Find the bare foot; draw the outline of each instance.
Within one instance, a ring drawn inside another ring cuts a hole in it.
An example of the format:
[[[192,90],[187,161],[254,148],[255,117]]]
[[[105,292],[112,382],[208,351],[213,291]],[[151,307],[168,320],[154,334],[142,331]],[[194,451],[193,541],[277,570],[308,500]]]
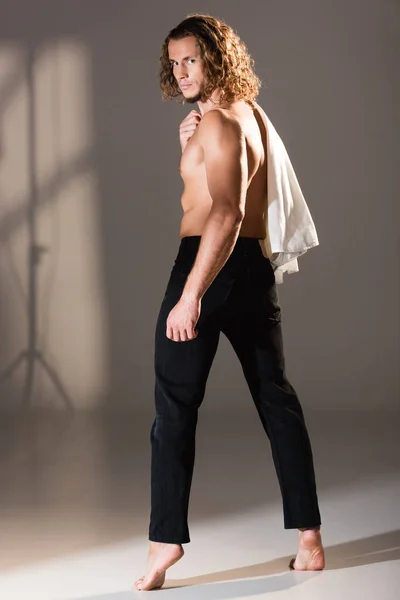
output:
[[[319,530],[313,529],[308,529],[304,531],[299,530],[298,551],[296,558],[290,562],[290,567],[295,570],[322,570],[325,566],[325,561],[324,550],[322,545],[321,534]]]
[[[133,587],[136,591],[149,590],[161,588],[165,581],[165,574],[167,569],[178,561],[184,555],[184,551],[181,545],[155,542],[150,542],[147,570],[146,575],[136,580]]]

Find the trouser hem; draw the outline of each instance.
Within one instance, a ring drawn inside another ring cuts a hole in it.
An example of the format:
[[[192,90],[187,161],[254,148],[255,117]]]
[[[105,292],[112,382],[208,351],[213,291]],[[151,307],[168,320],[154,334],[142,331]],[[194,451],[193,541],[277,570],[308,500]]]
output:
[[[190,538],[185,538],[177,540],[178,539],[172,539],[161,536],[149,536],[149,541],[161,543],[178,544],[185,544],[191,542]]]
[[[315,522],[311,524],[305,523],[307,524],[303,524],[301,521],[299,524],[286,524],[284,525],[284,529],[313,529],[321,526],[321,522]]]

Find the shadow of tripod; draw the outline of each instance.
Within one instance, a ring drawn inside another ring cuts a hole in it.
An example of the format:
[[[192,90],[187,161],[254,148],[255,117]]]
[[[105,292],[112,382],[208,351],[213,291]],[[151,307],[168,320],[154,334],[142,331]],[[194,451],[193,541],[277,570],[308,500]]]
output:
[[[27,364],[26,376],[23,389],[22,402],[23,406],[29,406],[32,394],[36,361],[40,364],[47,374],[65,404],[66,410],[73,411],[73,405],[55,369],[50,365],[37,345],[37,283],[36,270],[40,261],[41,254],[46,251],[45,247],[36,243],[36,209],[38,196],[37,191],[35,142],[36,137],[35,116],[35,94],[33,76],[33,68],[35,56],[35,47],[31,46],[27,53],[26,69],[28,96],[28,161],[30,198],[28,208],[28,233],[29,239],[28,260],[28,345],[26,349],[21,351],[0,376],[0,383],[9,377],[25,360]]]

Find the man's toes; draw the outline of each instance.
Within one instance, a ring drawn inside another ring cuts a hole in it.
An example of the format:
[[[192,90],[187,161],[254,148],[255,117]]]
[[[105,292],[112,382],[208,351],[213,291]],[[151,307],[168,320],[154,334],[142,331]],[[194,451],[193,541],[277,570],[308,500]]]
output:
[[[143,581],[139,583],[138,587],[138,591],[146,591],[160,588],[164,582],[162,579],[162,581],[157,578],[150,578],[150,576],[148,580],[144,579]]]
[[[134,583],[134,586],[132,586],[136,589],[138,589],[138,585],[142,583],[143,583],[145,576],[140,577],[138,580],[137,579]]]

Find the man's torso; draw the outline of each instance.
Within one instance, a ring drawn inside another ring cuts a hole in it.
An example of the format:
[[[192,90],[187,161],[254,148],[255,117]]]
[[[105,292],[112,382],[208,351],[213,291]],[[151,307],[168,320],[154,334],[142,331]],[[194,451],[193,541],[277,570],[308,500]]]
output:
[[[244,134],[246,141],[248,168],[248,185],[246,197],[245,214],[240,230],[239,236],[265,239],[266,235],[265,214],[267,210],[267,167],[265,129],[260,115],[250,107],[241,103],[229,111],[223,110],[224,114],[238,122]],[[212,199],[209,193],[202,149],[196,138],[197,129],[189,141],[182,155],[179,168],[184,184],[184,190],[181,201],[184,214],[181,222],[180,237],[201,235],[212,205]]]

